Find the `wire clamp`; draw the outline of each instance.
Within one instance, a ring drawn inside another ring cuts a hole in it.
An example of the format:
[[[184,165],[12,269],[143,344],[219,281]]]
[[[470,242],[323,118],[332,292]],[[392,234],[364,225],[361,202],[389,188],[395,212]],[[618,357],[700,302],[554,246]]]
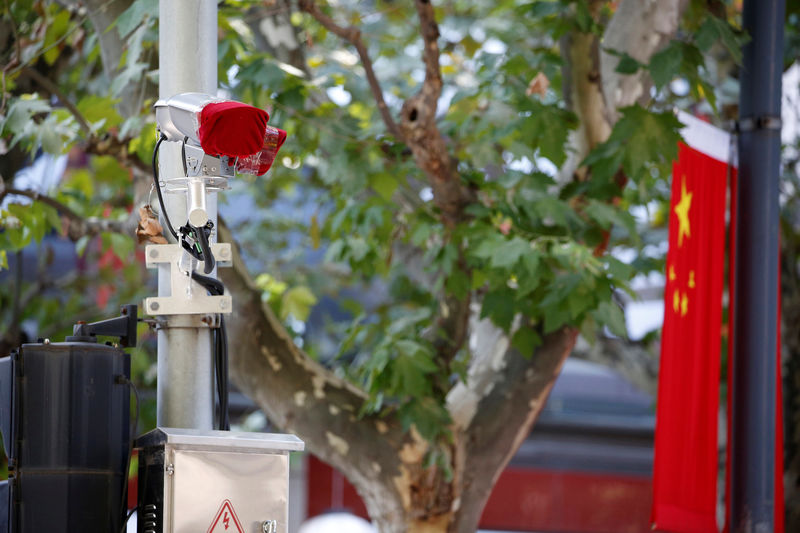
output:
[[[780,131],[782,127],[782,120],[780,116],[762,115],[760,116],[741,118],[737,121],[734,122],[734,132],[738,133],[749,132],[759,130],[767,130]]]

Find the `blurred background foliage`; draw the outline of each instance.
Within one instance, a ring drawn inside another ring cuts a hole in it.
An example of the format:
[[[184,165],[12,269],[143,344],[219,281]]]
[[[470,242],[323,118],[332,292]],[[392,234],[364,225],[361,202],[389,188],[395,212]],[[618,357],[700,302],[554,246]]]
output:
[[[240,243],[263,296],[306,352],[365,388],[371,397],[365,411],[380,411],[387,402],[399,407],[427,438],[435,438],[448,419],[442,401],[449,384],[463,372],[470,353],[466,344],[445,368],[435,359],[433,318],[448,298],[474,294],[481,313],[513,335],[513,345],[530,355],[543,335],[566,325],[578,326],[585,338],[626,335],[621,297],[634,277],[662,271],[670,170],[679,137],[674,108],[688,109],[720,124],[735,114],[741,36],[737,3],[692,1],[677,36],[646,65],[620,53],[619,73],[647,70],[653,81],[650,103],[624,108],[609,139],[595,148],[583,162],[591,179],[578,179],[560,172],[571,153],[570,137],[580,125],[565,99],[564,59],[559,44],[571,30],[601,35],[617,3],[605,3],[600,17],[592,17],[587,1],[450,0],[436,4],[444,88],[436,116],[462,180],[477,195],[465,219],[453,228],[443,226],[428,183],[406,146],[386,132],[354,49],[289,3],[229,0],[219,3],[219,83],[222,95],[269,110],[270,123],[288,131],[288,139],[266,177],[238,176],[219,207]],[[148,201],[148,168],[156,135],[153,112],[157,82],[157,0],[133,0],[106,32],[116,32],[124,47],[115,67],[102,65],[101,35],[93,30],[88,4],[22,0],[7,4],[3,17],[2,174],[4,184],[0,239],[3,352],[18,344],[22,334],[60,339],[77,319],[91,320],[115,314],[118,306],[155,293],[154,277],[144,270],[140,247],[126,230],[139,205]],[[322,8],[340,24],[359,26],[390,108],[395,112],[423,83],[422,42],[410,2],[337,0]],[[134,351],[134,372],[140,385],[153,387],[155,354],[152,333],[142,325],[142,346]],[[297,46],[282,56],[266,43],[259,26],[268,18],[287,21]],[[38,190],[56,203],[11,193]],[[116,221],[114,227],[83,226],[77,221]],[[44,184],[26,181],[26,172],[46,177]],[[145,408],[142,426],[153,426],[153,413]],[[797,54],[793,30],[787,53]]]

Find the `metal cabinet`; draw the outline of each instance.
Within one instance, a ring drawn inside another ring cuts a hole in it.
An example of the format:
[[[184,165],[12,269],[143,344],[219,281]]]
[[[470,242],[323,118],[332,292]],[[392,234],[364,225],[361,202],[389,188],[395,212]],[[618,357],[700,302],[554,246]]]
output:
[[[303,450],[303,442],[293,435],[158,428],[139,438],[139,502],[138,533],[288,533],[289,452]]]

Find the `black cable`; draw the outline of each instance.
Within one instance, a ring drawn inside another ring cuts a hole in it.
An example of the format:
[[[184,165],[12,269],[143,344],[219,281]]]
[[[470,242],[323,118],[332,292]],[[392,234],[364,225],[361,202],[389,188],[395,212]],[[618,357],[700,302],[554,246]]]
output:
[[[221,374],[220,381],[222,386],[221,388],[220,401],[221,429],[226,430],[230,430],[229,409],[228,366],[228,343],[226,325],[223,317],[220,315],[220,326],[219,331],[221,339]]]
[[[120,533],[125,533],[128,520],[129,520],[136,508],[132,509],[129,513],[126,513],[127,505],[127,499],[128,479],[134,446],[135,436],[140,414],[140,399],[137,387],[130,379],[123,375],[117,376],[117,382],[129,385],[135,396],[136,406],[134,420],[130,433],[129,440],[129,450],[126,467],[124,475],[125,482],[125,486],[122,492],[122,500],[120,510],[120,516],[127,516],[120,527]]]
[[[230,430],[228,372],[228,344],[227,331],[224,319],[220,314],[220,326],[213,332],[214,352],[214,364],[219,406],[218,429]],[[191,277],[202,286],[213,296],[223,295],[225,291],[223,284],[217,279],[192,272]]]
[[[184,174],[187,178],[188,176],[188,170],[186,160],[186,150],[185,152],[186,141],[188,140],[188,136],[183,138],[184,139],[182,143],[182,161]]]
[[[126,532],[126,528],[125,527],[128,522],[133,514],[133,513],[137,511],[138,507],[133,507],[127,514],[125,520],[123,524],[123,528],[121,529],[120,533],[124,533]]]
[[[197,238],[197,241],[201,248],[204,262],[204,273],[207,274],[211,273],[215,265],[215,259],[212,253],[206,232],[206,228],[210,227],[213,228],[213,225],[209,220],[205,227],[197,227],[187,223],[194,231]]]
[[[154,182],[162,214],[165,220],[168,229],[175,239],[177,241],[179,241],[178,235],[171,224],[164,204],[158,177],[157,155],[161,144],[166,138],[166,136],[162,134],[155,146],[153,153],[152,163]]]

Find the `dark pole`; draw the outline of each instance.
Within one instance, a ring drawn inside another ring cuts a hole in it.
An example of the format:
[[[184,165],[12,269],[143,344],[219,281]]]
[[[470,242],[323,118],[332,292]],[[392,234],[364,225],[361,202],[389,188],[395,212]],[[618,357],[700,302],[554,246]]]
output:
[[[744,48],[744,59],[741,79],[738,193],[736,232],[733,381],[731,531],[735,533],[772,533],[774,526],[776,356],[777,352],[778,240],[779,215],[778,186],[780,158],[780,124],[785,0],[745,0],[743,22],[750,39]]]

